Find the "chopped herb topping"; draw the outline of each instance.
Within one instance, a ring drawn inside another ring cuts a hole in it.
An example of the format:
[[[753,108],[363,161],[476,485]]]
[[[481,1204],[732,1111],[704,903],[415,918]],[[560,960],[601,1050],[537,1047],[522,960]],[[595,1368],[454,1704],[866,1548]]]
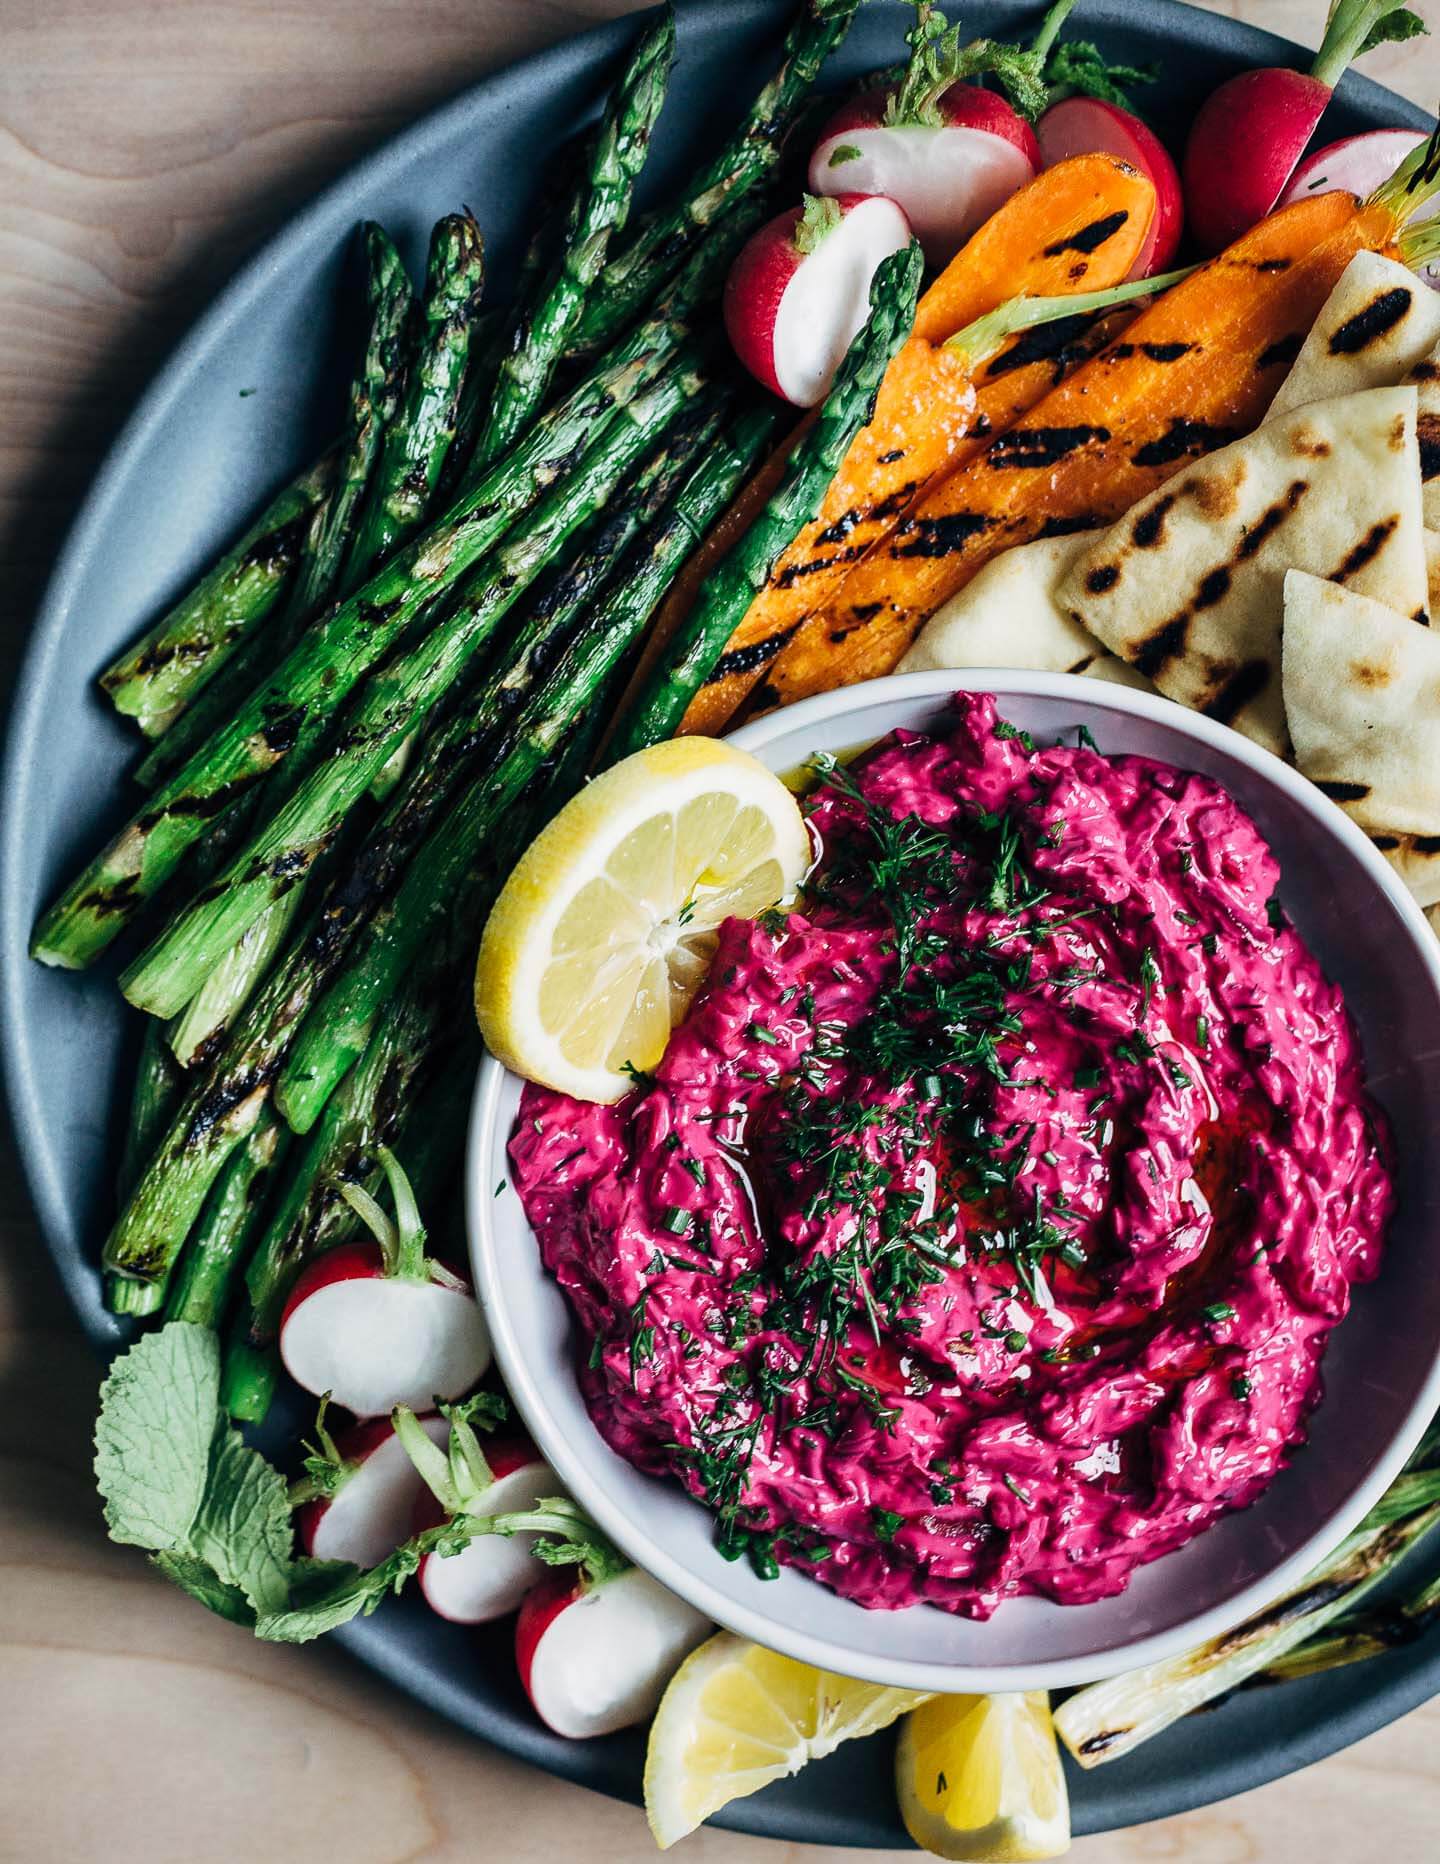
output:
[[[877,1538],[883,1545],[892,1543],[897,1533],[905,1524],[905,1518],[902,1514],[882,1508],[877,1507],[871,1509],[871,1521]]]

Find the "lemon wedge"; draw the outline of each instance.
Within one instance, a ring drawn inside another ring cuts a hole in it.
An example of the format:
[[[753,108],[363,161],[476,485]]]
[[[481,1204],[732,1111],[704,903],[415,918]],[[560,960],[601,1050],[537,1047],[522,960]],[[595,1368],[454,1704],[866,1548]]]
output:
[[[720,924],[731,915],[751,917],[790,894],[811,862],[811,843],[795,799],[782,782],[750,755],[716,740],[690,737],[655,744],[621,761],[576,795],[529,846],[504,886],[483,932],[475,981],[475,1008],[490,1053],[515,1072],[586,1101],[614,1101],[634,1085],[627,1069],[653,1069],[706,973]]]
[[[895,1760],[899,1805],[907,1831],[918,1845],[938,1856],[978,1864],[996,1864],[1061,1857],[1070,1847],[1068,1795],[1045,1692],[933,1697],[911,1713],[901,1731]]]
[[[857,1682],[766,1650],[732,1633],[718,1632],[684,1661],[668,1686],[651,1725],[644,1778],[645,1808],[658,1847],[668,1848],[725,1805],[793,1773],[847,1741],[889,1727],[902,1713],[927,1699],[922,1693]]]

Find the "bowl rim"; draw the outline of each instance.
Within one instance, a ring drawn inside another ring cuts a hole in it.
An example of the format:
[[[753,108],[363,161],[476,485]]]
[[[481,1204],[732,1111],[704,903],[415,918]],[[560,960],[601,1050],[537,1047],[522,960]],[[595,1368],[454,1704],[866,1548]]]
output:
[[[1162,1629],[1085,1656],[999,1665],[962,1665],[865,1654],[734,1599],[650,1538],[642,1521],[615,1502],[584,1445],[567,1436],[547,1406],[540,1375],[524,1354],[511,1322],[496,1253],[494,1172],[508,1173],[507,1132],[500,1129],[500,1099],[511,1073],[487,1054],[478,1071],[468,1132],[465,1170],[467,1235],[475,1283],[490,1329],[497,1363],[522,1421],[572,1497],[632,1561],[725,1629],[811,1665],[878,1684],[941,1693],[984,1693],[1073,1687],[1149,1665],[1221,1636],[1284,1593],[1346,1537],[1399,1472],[1440,1405],[1440,1332],[1417,1395],[1381,1454],[1309,1536],[1283,1560],[1206,1608]],[[992,667],[899,673],[831,691],[779,709],[726,736],[726,743],[756,754],[776,740],[889,700],[936,700],[958,691],[993,692],[1002,705],[1008,697],[1065,699],[1153,722],[1232,758],[1294,801],[1321,835],[1341,844],[1394,908],[1440,998],[1440,945],[1412,896],[1376,848],[1340,807],[1283,760],[1232,729],[1156,694],[1079,675]]]

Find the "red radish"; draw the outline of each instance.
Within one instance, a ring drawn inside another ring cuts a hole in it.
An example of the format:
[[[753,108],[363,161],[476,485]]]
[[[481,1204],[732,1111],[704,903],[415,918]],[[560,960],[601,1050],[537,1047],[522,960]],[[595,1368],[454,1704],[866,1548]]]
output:
[[[558,1734],[577,1740],[607,1734],[645,1720],[654,1710],[674,1670],[711,1630],[708,1620],[637,1567],[625,1565],[611,1549],[612,1566],[602,1573],[557,1571],[548,1574],[525,1598],[516,1625],[516,1658],[522,1684],[541,1719]]]
[[[1334,0],[1321,46],[1307,74],[1279,67],[1245,71],[1220,86],[1202,105],[1191,126],[1183,163],[1185,203],[1192,233],[1207,252],[1224,249],[1270,212],[1281,198],[1344,70],[1359,56],[1381,42],[1408,38],[1426,28],[1399,0]]]
[[[836,196],[856,193],[886,196],[901,207],[932,265],[943,267],[980,224],[1040,169],[1040,150],[1032,127],[999,95],[963,82],[951,84],[929,103],[929,116],[912,120],[896,116],[895,98],[878,91],[863,94],[842,108],[825,126],[811,158],[807,183],[814,194]]]
[[[1341,190],[1366,198],[1391,177],[1404,159],[1427,140],[1425,133],[1398,128],[1372,131],[1337,141],[1306,157],[1297,168],[1279,204],[1285,206],[1314,193]],[[1410,224],[1418,224],[1440,212],[1440,201],[1434,201],[1417,210]],[[1430,284],[1440,284],[1440,272],[1432,265],[1421,273]]]
[[[417,1504],[413,1529],[418,1533],[453,1515],[488,1520],[527,1514],[561,1494],[558,1479],[527,1436],[519,1432],[489,1439],[482,1450],[471,1423],[472,1406],[463,1405],[446,1410],[451,1423],[447,1453],[428,1441],[424,1422],[401,1407],[394,1414],[394,1425],[427,1489]],[[471,1538],[457,1553],[426,1552],[419,1568],[420,1588],[434,1611],[453,1622],[471,1624],[488,1622],[511,1613],[546,1571],[534,1553],[537,1534],[499,1529]]]
[[[911,231],[904,214],[891,200],[848,194],[833,199],[807,196],[804,206],[786,211],[757,231],[734,260],[724,293],[724,319],[739,360],[768,388],[798,406],[809,407],[822,400],[851,341],[867,317],[871,280],[882,259],[907,245]]]
[[[1105,152],[1126,161],[1149,178],[1155,188],[1156,204],[1148,234],[1129,276],[1138,280],[1164,270],[1173,258],[1180,241],[1184,219],[1183,198],[1179,171],[1163,144],[1137,115],[1104,99],[1079,95],[1066,98],[1049,108],[1036,126],[1044,166],[1048,168],[1070,156]]]
[[[348,1184],[343,1193],[375,1233],[377,1241],[339,1245],[318,1259],[300,1275],[282,1313],[278,1345],[286,1371],[306,1390],[329,1397],[361,1417],[382,1415],[400,1404],[416,1411],[462,1395],[473,1387],[489,1366],[491,1347],[483,1316],[466,1282],[424,1255],[425,1234],[408,1182],[392,1154],[379,1148],[397,1210],[393,1225],[367,1192]]]
[[[307,1476],[292,1489],[292,1495],[314,1493],[296,1512],[296,1526],[305,1552],[316,1559],[347,1562],[366,1569],[375,1566],[408,1537],[416,1504],[423,1492],[423,1483],[389,1419],[371,1418],[332,1439],[323,1426],[323,1410],[318,1432],[324,1450],[307,1460]],[[446,1440],[449,1427],[442,1417],[418,1419],[418,1428],[437,1446]]]

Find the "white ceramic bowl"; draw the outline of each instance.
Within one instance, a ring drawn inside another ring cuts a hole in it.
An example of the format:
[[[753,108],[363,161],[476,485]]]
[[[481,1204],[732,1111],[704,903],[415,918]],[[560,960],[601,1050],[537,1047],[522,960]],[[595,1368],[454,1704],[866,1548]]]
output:
[[[1226,1630],[1296,1581],[1351,1529],[1398,1471],[1440,1400],[1440,1189],[1428,1155],[1440,1128],[1440,945],[1382,858],[1338,808],[1280,761],[1227,729],[1159,698],[1079,677],[991,670],[897,676],[803,702],[742,729],[732,740],[779,772],[797,767],[816,751],[858,748],[898,727],[929,728],[958,687],[996,692],[1002,714],[1044,741],[1084,723],[1106,753],[1141,753],[1217,778],[1251,814],[1282,864],[1281,899],[1329,974],[1340,983],[1363,1038],[1370,1086],[1393,1120],[1398,1147],[1400,1201],[1380,1279],[1360,1290],[1325,1359],[1326,1397],[1312,1420],[1311,1441],[1256,1506],[1221,1521],[1183,1548],[1138,1570],[1123,1595],[1071,1607],[1029,1598],[1006,1603],[984,1624],[925,1607],[870,1612],[793,1569],[768,1582],[713,1550],[710,1516],[675,1483],[640,1475],[609,1449],[590,1422],[575,1379],[576,1343],[564,1298],[542,1270],[536,1244],[509,1180],[505,1149],[522,1085],[491,1060],[480,1071],[467,1166],[473,1262],[502,1372],[522,1418],[573,1496],[632,1558],[721,1625],[808,1662],[876,1682],[949,1692],[1007,1690],[1075,1684],[1155,1661]]]

